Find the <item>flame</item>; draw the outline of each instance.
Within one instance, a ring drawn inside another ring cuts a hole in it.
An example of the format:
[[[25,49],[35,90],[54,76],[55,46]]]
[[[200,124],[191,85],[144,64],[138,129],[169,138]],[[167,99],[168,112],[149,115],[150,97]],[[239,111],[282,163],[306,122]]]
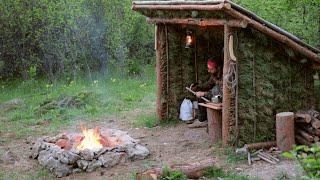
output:
[[[84,137],[81,141],[79,145],[77,147],[78,150],[82,150],[87,149],[94,151],[96,151],[100,150],[103,146],[104,145],[100,142],[103,141],[103,138],[100,133],[99,128],[92,129],[88,129],[84,127],[81,126],[82,134],[83,132]]]

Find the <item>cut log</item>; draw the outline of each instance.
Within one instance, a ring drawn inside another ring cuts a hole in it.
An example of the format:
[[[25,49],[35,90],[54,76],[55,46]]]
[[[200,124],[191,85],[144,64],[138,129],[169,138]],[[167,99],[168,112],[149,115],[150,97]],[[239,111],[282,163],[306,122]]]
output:
[[[245,144],[245,147],[249,149],[249,150],[263,148],[269,148],[277,145],[276,141],[268,141],[266,142],[262,142],[247,144]]]
[[[301,129],[309,133],[310,134],[314,135],[315,136],[320,136],[320,129],[315,129],[311,126],[300,126],[302,127],[298,126],[300,127],[296,127],[296,129]]]
[[[304,145],[311,146],[312,144],[313,143],[309,142],[302,137],[303,136],[297,135],[296,134],[295,138],[298,143],[302,145]]]
[[[312,117],[319,118],[320,118],[320,113],[314,110],[308,110],[308,115],[309,113]]]
[[[173,171],[180,171],[186,175],[187,177],[188,178],[193,179],[197,179],[204,175],[204,170],[215,165],[217,159],[211,158],[210,159],[201,161],[196,163],[188,164],[182,164],[172,165],[168,168]],[[138,180],[151,179],[158,179],[162,176],[163,172],[163,168],[153,168],[141,173],[137,173],[136,175],[136,179]]]
[[[309,134],[305,131],[298,129],[296,129],[297,134],[301,135],[303,138],[310,142],[311,142],[315,139],[314,138],[313,136]]]
[[[311,120],[311,115],[310,114],[296,113],[295,116],[295,122],[303,122],[310,123],[312,119]]]
[[[277,147],[282,151],[290,151],[295,143],[294,134],[294,113],[290,112],[281,112],[283,113],[278,113],[276,116],[276,135]]]
[[[320,127],[320,120],[315,118],[312,118],[312,122],[311,120],[312,127],[316,128],[314,129],[319,129]]]

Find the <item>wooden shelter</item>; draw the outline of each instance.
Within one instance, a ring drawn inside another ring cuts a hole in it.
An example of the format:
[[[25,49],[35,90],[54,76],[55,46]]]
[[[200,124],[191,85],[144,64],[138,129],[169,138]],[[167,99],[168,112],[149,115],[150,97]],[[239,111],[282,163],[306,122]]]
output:
[[[275,139],[275,114],[284,111],[294,111],[311,108],[314,104],[314,82],[313,77],[315,70],[320,67],[319,50],[303,42],[293,35],[267,21],[238,5],[228,0],[215,0],[189,1],[178,0],[174,1],[133,1],[132,9],[146,16],[148,23],[155,24],[155,42],[158,92],[157,91],[157,114],[161,120],[177,119],[179,114],[179,107],[184,98],[191,95],[184,89],[192,83],[207,81],[208,75],[206,68],[206,62],[209,57],[218,61],[223,68],[223,95],[222,118],[222,139],[224,144],[246,143],[271,140]],[[185,38],[187,34],[192,36],[194,42],[191,48],[186,48]]]

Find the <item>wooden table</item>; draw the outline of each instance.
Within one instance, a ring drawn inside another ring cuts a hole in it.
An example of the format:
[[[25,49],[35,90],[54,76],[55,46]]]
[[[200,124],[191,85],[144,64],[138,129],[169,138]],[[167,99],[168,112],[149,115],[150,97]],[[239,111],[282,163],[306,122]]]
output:
[[[208,132],[210,139],[211,142],[214,143],[218,142],[222,140],[222,103],[217,103],[219,104],[213,103],[199,103],[200,106],[203,106],[207,108],[208,129]]]

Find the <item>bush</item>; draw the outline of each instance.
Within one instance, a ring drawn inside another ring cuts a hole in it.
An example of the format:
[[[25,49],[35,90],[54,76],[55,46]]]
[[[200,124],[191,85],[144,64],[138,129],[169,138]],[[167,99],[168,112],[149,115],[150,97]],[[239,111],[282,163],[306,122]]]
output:
[[[306,145],[295,146],[293,150],[291,152],[287,152],[283,153],[283,156],[289,158],[294,158],[298,160],[300,164],[303,168],[307,174],[309,178],[314,179],[319,179],[320,177],[320,146],[319,146],[315,144],[311,147],[305,146]]]

